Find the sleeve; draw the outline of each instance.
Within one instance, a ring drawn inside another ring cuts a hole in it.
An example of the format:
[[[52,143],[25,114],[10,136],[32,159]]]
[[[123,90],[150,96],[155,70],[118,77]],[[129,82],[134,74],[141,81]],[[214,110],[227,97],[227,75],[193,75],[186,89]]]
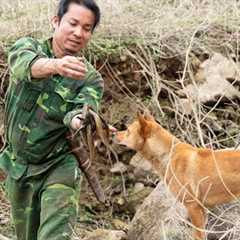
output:
[[[104,86],[104,82],[99,72],[97,72],[91,64],[87,63],[88,72],[85,79],[85,84],[81,90],[77,95],[74,100],[76,107],[71,111],[66,114],[63,121],[66,126],[70,128],[70,123],[73,117],[78,114],[82,112],[82,109],[83,105],[88,104],[93,110],[97,112],[99,108],[99,105],[103,95]]]
[[[37,59],[42,58],[46,58],[47,56],[48,55],[44,54],[40,45],[37,41],[33,39],[28,37],[29,38],[22,38],[17,41],[10,49],[8,53],[8,64],[10,69],[10,73],[13,77],[19,81],[31,81],[31,66]]]

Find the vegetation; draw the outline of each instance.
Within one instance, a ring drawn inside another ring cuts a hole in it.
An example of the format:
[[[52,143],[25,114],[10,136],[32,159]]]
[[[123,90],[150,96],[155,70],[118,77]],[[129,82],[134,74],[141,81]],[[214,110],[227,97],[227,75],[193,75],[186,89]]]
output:
[[[225,98],[223,94],[206,102],[200,102],[193,99],[187,94],[181,94],[182,89],[186,91],[188,84],[199,85],[196,79],[196,74],[204,61],[211,58],[215,53],[219,53],[238,64],[239,60],[239,45],[240,35],[239,28],[240,2],[235,0],[124,0],[97,0],[102,10],[102,19],[86,52],[89,58],[98,68],[104,77],[106,84],[106,89],[102,106],[102,112],[108,121],[118,128],[124,128],[127,122],[131,120],[138,109],[149,109],[162,124],[178,137],[196,146],[210,146],[216,148],[235,147],[238,143],[238,137],[240,126],[239,97]],[[149,188],[136,197],[132,189],[135,183],[142,180],[134,176],[132,171],[120,175],[108,174],[113,163],[106,162],[102,154],[98,162],[103,184],[107,190],[113,204],[111,208],[107,210],[98,205],[89,191],[85,191],[89,186],[84,182],[81,200],[81,216],[76,232],[76,236],[85,236],[87,231],[98,228],[116,228],[114,223],[116,219],[128,224],[136,211],[132,204],[139,204],[149,192]],[[6,61],[7,47],[18,38],[23,36],[50,37],[52,29],[50,20],[55,11],[55,7],[58,1],[38,0],[0,0],[0,51],[1,105],[4,105],[4,94],[7,86],[8,72]],[[9,213],[4,211],[10,209],[4,196],[0,200],[0,233],[10,236],[12,232],[12,226],[4,223],[9,222]],[[133,152],[117,149],[121,161],[128,165]],[[190,100],[190,108],[194,110],[189,114],[181,110],[179,103],[183,99]],[[155,186],[155,175],[150,175],[149,182],[144,185]],[[239,88],[238,79],[232,79],[233,85]]]

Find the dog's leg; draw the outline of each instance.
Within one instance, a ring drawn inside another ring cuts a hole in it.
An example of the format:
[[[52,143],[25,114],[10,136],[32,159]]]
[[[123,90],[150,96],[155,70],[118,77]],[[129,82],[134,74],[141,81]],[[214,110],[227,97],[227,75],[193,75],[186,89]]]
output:
[[[205,238],[205,233],[204,231],[206,218],[204,209],[203,208],[203,207],[195,203],[191,203],[193,204],[187,204],[186,207],[187,208],[190,219],[193,225],[196,226],[196,229],[194,229],[194,234],[193,232],[194,240],[204,240]]]

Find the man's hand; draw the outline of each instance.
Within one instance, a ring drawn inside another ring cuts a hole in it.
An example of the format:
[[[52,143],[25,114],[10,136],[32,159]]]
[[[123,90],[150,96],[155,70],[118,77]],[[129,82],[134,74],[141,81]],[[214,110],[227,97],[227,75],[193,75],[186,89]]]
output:
[[[113,134],[117,132],[117,129],[111,125],[109,123],[108,125],[110,132],[114,133]]]
[[[76,115],[72,118],[70,126],[73,130],[77,130],[81,128],[83,126],[82,115],[83,114],[78,114]]]
[[[110,139],[109,140],[111,144],[116,134],[117,130],[116,128],[109,124],[108,123],[109,133],[109,137]]]
[[[86,68],[84,62],[82,58],[78,58],[73,56],[64,56],[63,58],[55,59],[54,60],[55,72],[62,76],[70,78],[77,80],[82,80],[84,77],[86,73]]]

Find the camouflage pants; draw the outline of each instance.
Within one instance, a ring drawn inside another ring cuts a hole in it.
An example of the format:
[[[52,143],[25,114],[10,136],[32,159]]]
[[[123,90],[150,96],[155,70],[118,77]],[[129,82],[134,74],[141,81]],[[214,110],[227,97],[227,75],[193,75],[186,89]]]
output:
[[[11,203],[12,211],[12,216],[15,227],[17,238],[17,240],[66,240],[71,239],[74,223],[75,225],[78,209],[78,203],[80,184],[80,172],[78,168],[76,160],[73,158],[66,158],[66,160],[62,161],[56,166],[48,171],[38,175],[29,177],[24,176],[18,181],[8,177],[6,184],[8,196]]]

